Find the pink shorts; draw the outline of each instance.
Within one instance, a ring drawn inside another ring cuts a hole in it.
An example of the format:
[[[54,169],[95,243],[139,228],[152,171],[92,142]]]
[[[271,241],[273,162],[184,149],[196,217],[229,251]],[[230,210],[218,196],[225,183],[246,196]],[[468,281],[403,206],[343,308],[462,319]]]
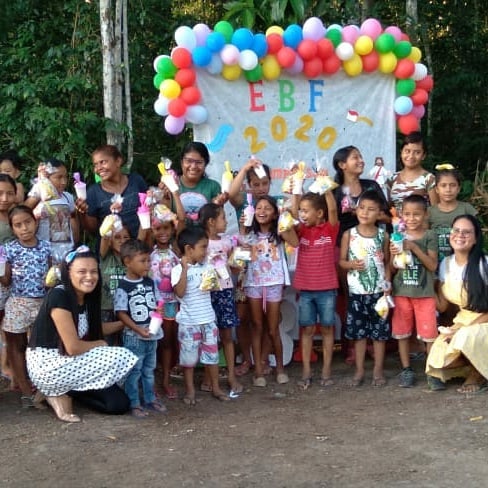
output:
[[[419,339],[428,342],[433,342],[438,335],[437,327],[435,298],[431,297],[419,298],[396,296],[394,298],[395,308],[393,309],[392,326],[392,337],[396,339],[402,339],[410,337],[415,330]]]
[[[248,298],[257,299],[263,299],[263,302],[281,302],[283,294],[283,285],[279,285],[263,286],[259,286],[245,287],[245,293]]]

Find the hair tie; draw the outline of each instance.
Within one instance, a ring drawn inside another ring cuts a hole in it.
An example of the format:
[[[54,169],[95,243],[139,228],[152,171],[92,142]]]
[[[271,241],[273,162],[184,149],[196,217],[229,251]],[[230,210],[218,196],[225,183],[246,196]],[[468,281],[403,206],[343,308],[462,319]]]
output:
[[[448,170],[454,170],[455,168],[452,164],[448,163],[443,163],[435,166],[435,170],[439,171]]]
[[[86,253],[91,252],[90,248],[89,247],[85,245],[81,245],[76,249],[68,253],[65,258],[65,263],[69,264],[75,259],[77,255]]]

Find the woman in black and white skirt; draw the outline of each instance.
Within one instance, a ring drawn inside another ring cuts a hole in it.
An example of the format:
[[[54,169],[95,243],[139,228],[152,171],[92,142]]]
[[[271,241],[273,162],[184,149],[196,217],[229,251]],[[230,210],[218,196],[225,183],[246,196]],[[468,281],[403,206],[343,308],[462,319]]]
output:
[[[80,418],[72,412],[72,397],[97,410],[107,413],[120,414],[129,410],[129,402],[124,392],[117,384],[131,369],[137,361],[137,356],[123,347],[109,347],[103,339],[101,319],[100,292],[101,286],[98,264],[95,256],[87,246],[82,246],[67,255],[61,267],[61,284],[50,290],[45,298],[33,327],[26,355],[28,372],[33,383],[46,397],[46,401],[53,409],[60,420],[67,422],[79,422]]]

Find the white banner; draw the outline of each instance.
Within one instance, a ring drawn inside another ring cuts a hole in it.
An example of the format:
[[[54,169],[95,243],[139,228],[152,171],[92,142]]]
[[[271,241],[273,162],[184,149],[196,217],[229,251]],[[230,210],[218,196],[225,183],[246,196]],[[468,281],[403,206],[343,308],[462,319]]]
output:
[[[228,81],[218,76],[213,76],[201,70],[198,74],[198,86],[202,93],[203,102],[209,113],[208,122],[194,127],[194,139],[205,143],[211,154],[211,163],[207,168],[208,176],[220,182],[224,160],[230,161],[232,169],[236,172],[252,154],[271,167],[273,181],[272,194],[279,194],[281,183],[292,161],[305,161],[310,173],[318,167],[327,168],[333,177],[332,157],[336,150],[344,146],[353,145],[359,148],[365,161],[364,178],[373,166],[375,157],[380,156],[384,158],[386,168],[393,172],[395,165],[395,117],[393,105],[395,94],[395,77],[375,72],[352,78],[341,72],[324,78],[309,79],[299,76],[282,77],[274,81],[264,81],[252,84],[244,80]]]

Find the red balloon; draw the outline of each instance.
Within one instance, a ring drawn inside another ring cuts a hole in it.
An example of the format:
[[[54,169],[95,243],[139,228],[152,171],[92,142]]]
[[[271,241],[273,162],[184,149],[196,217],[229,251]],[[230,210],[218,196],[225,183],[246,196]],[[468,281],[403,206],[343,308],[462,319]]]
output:
[[[362,56],[361,57],[363,65],[363,71],[368,73],[376,71],[378,69],[379,61],[379,55],[376,51],[372,51],[372,52],[366,55]]]
[[[432,76],[433,75],[428,75],[424,78],[416,82],[416,88],[419,88],[427,91],[428,92],[433,89],[434,82]]]
[[[276,55],[279,65],[284,68],[288,68],[290,67],[294,64],[296,57],[296,52],[290,47],[286,47],[286,46],[281,48]]]
[[[421,88],[417,88],[414,92],[410,97],[415,105],[424,105],[428,100],[428,95],[427,91]]]
[[[268,46],[267,54],[276,54],[283,46],[284,45],[282,36],[276,33],[267,36],[266,39]]]
[[[319,76],[322,72],[323,67],[323,63],[321,59],[317,57],[316,57],[312,59],[304,62],[304,65],[303,72],[307,78],[315,78]]]
[[[168,110],[169,114],[177,118],[184,116],[187,110],[187,104],[180,98],[175,98],[170,101],[168,105]]]
[[[306,40],[302,40],[298,46],[297,51],[304,61],[310,60],[316,57],[318,51],[318,47],[315,41],[308,39],[304,39]]]
[[[323,61],[323,72],[329,74],[333,74],[337,72],[341,66],[342,62],[334,53]]]
[[[419,131],[419,121],[413,114],[407,114],[409,115],[400,116],[397,121],[398,127],[400,131],[403,135],[407,135],[415,131]]]
[[[397,65],[394,71],[396,78],[403,79],[410,78],[414,74],[415,68],[415,63],[409,59],[402,59],[398,60]]]
[[[201,93],[199,89],[198,88],[194,86],[190,86],[183,89],[180,95],[180,97],[185,103],[185,104],[190,106],[196,104],[200,101],[201,97]]]
[[[317,46],[317,54],[320,58],[324,60],[325,59],[332,55],[335,51],[334,46],[330,39],[326,38],[323,38],[318,41]]]
[[[407,41],[411,42],[410,41],[410,40],[409,36],[405,33],[402,32],[400,38],[400,40]]]
[[[181,69],[175,74],[174,79],[182,88],[191,86],[195,83],[196,77],[196,73],[193,69],[183,68],[185,69]]]
[[[176,67],[181,69],[184,68],[189,68],[192,64],[192,57],[190,52],[186,48],[182,47],[177,47],[172,51],[171,55],[171,59]]]

